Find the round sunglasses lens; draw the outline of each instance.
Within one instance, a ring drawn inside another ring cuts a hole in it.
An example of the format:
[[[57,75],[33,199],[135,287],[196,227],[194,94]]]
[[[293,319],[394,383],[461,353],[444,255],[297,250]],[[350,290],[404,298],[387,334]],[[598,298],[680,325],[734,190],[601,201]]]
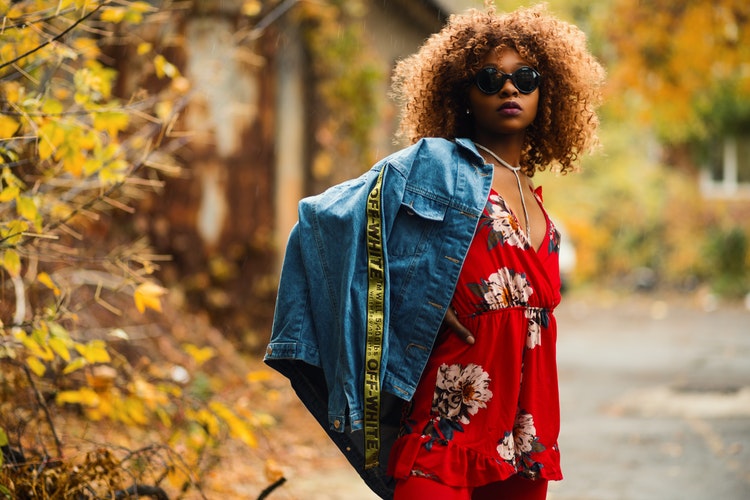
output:
[[[484,68],[476,75],[476,85],[481,91],[487,94],[493,94],[499,91],[502,86],[500,82],[501,80],[496,70],[492,68]]]
[[[513,73],[513,82],[520,92],[525,93],[531,93],[537,88],[538,84],[537,76],[534,70],[530,68],[522,68]]]

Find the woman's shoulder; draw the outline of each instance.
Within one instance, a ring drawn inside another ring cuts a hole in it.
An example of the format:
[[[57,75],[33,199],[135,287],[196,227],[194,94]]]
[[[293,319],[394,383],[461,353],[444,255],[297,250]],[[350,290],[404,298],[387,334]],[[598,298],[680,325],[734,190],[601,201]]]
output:
[[[428,163],[435,165],[454,165],[459,158],[474,158],[481,159],[471,141],[463,138],[449,139],[438,137],[426,137],[390,155],[383,160],[386,163],[410,167],[417,163],[421,165]]]

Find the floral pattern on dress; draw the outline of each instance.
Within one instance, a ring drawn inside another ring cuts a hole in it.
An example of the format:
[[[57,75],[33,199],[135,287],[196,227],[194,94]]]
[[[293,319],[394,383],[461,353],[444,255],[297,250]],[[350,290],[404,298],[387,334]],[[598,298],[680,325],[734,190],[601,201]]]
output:
[[[502,198],[497,194],[492,193],[489,197],[485,210],[482,225],[490,228],[487,238],[487,247],[491,250],[498,244],[514,246],[522,249],[526,249],[530,247],[528,241],[520,227],[517,217],[510,211]]]
[[[533,416],[525,410],[519,410],[516,417],[514,427],[512,432],[506,432],[502,440],[499,441],[496,449],[499,456],[505,461],[514,465],[519,472],[525,476],[531,478],[537,477],[542,467],[542,464],[533,460],[532,454],[544,451],[545,447],[541,443],[536,433]]]
[[[471,363],[464,367],[459,364],[448,365],[443,363],[438,371],[432,406],[432,411],[444,418],[464,424],[468,424],[471,416],[475,415],[481,408],[486,408],[487,402],[494,396],[489,388],[490,380],[489,374],[478,365]]]
[[[492,274],[486,279],[482,279],[480,283],[472,283],[467,285],[472,292],[483,300],[479,307],[484,310],[497,310],[510,307],[521,306],[526,306],[530,297],[533,293],[533,289],[530,285],[525,274],[517,272],[508,268],[500,268],[497,272]]]
[[[465,366],[458,364],[448,365],[443,363],[438,369],[432,404],[432,412],[433,416],[422,431],[422,435],[430,437],[424,444],[426,450],[431,450],[435,443],[446,445],[453,439],[455,432],[464,432],[464,425],[469,424],[472,416],[477,414],[480,409],[486,408],[493,395],[489,387],[491,381],[488,373],[478,365],[471,363]]]
[[[527,329],[526,346],[529,350],[541,345],[541,339],[542,328],[547,328],[549,325],[549,310],[542,308],[528,308],[525,312],[525,316],[529,320]]]

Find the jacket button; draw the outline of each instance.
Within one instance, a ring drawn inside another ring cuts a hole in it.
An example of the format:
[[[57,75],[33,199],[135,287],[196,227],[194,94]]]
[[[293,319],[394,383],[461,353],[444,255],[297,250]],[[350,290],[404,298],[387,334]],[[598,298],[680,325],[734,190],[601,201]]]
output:
[[[335,429],[338,430],[341,426],[341,421],[338,419],[336,419],[333,424]]]
[[[273,351],[273,348],[270,346],[268,346],[266,350],[266,354],[271,355]]]

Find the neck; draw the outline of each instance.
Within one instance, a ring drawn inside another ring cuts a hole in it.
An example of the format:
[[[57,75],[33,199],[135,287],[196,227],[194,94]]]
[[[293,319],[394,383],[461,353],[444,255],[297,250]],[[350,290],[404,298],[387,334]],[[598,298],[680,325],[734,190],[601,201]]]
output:
[[[480,149],[491,155],[491,156],[503,166],[509,169],[515,173],[520,170],[520,165],[518,166],[511,165],[511,164],[489,148],[477,142],[473,143]]]
[[[474,142],[482,145],[489,149],[498,156],[508,163],[514,166],[520,165],[521,155],[524,143],[525,136],[522,132],[518,134],[501,135],[487,134],[478,134],[473,138]]]

